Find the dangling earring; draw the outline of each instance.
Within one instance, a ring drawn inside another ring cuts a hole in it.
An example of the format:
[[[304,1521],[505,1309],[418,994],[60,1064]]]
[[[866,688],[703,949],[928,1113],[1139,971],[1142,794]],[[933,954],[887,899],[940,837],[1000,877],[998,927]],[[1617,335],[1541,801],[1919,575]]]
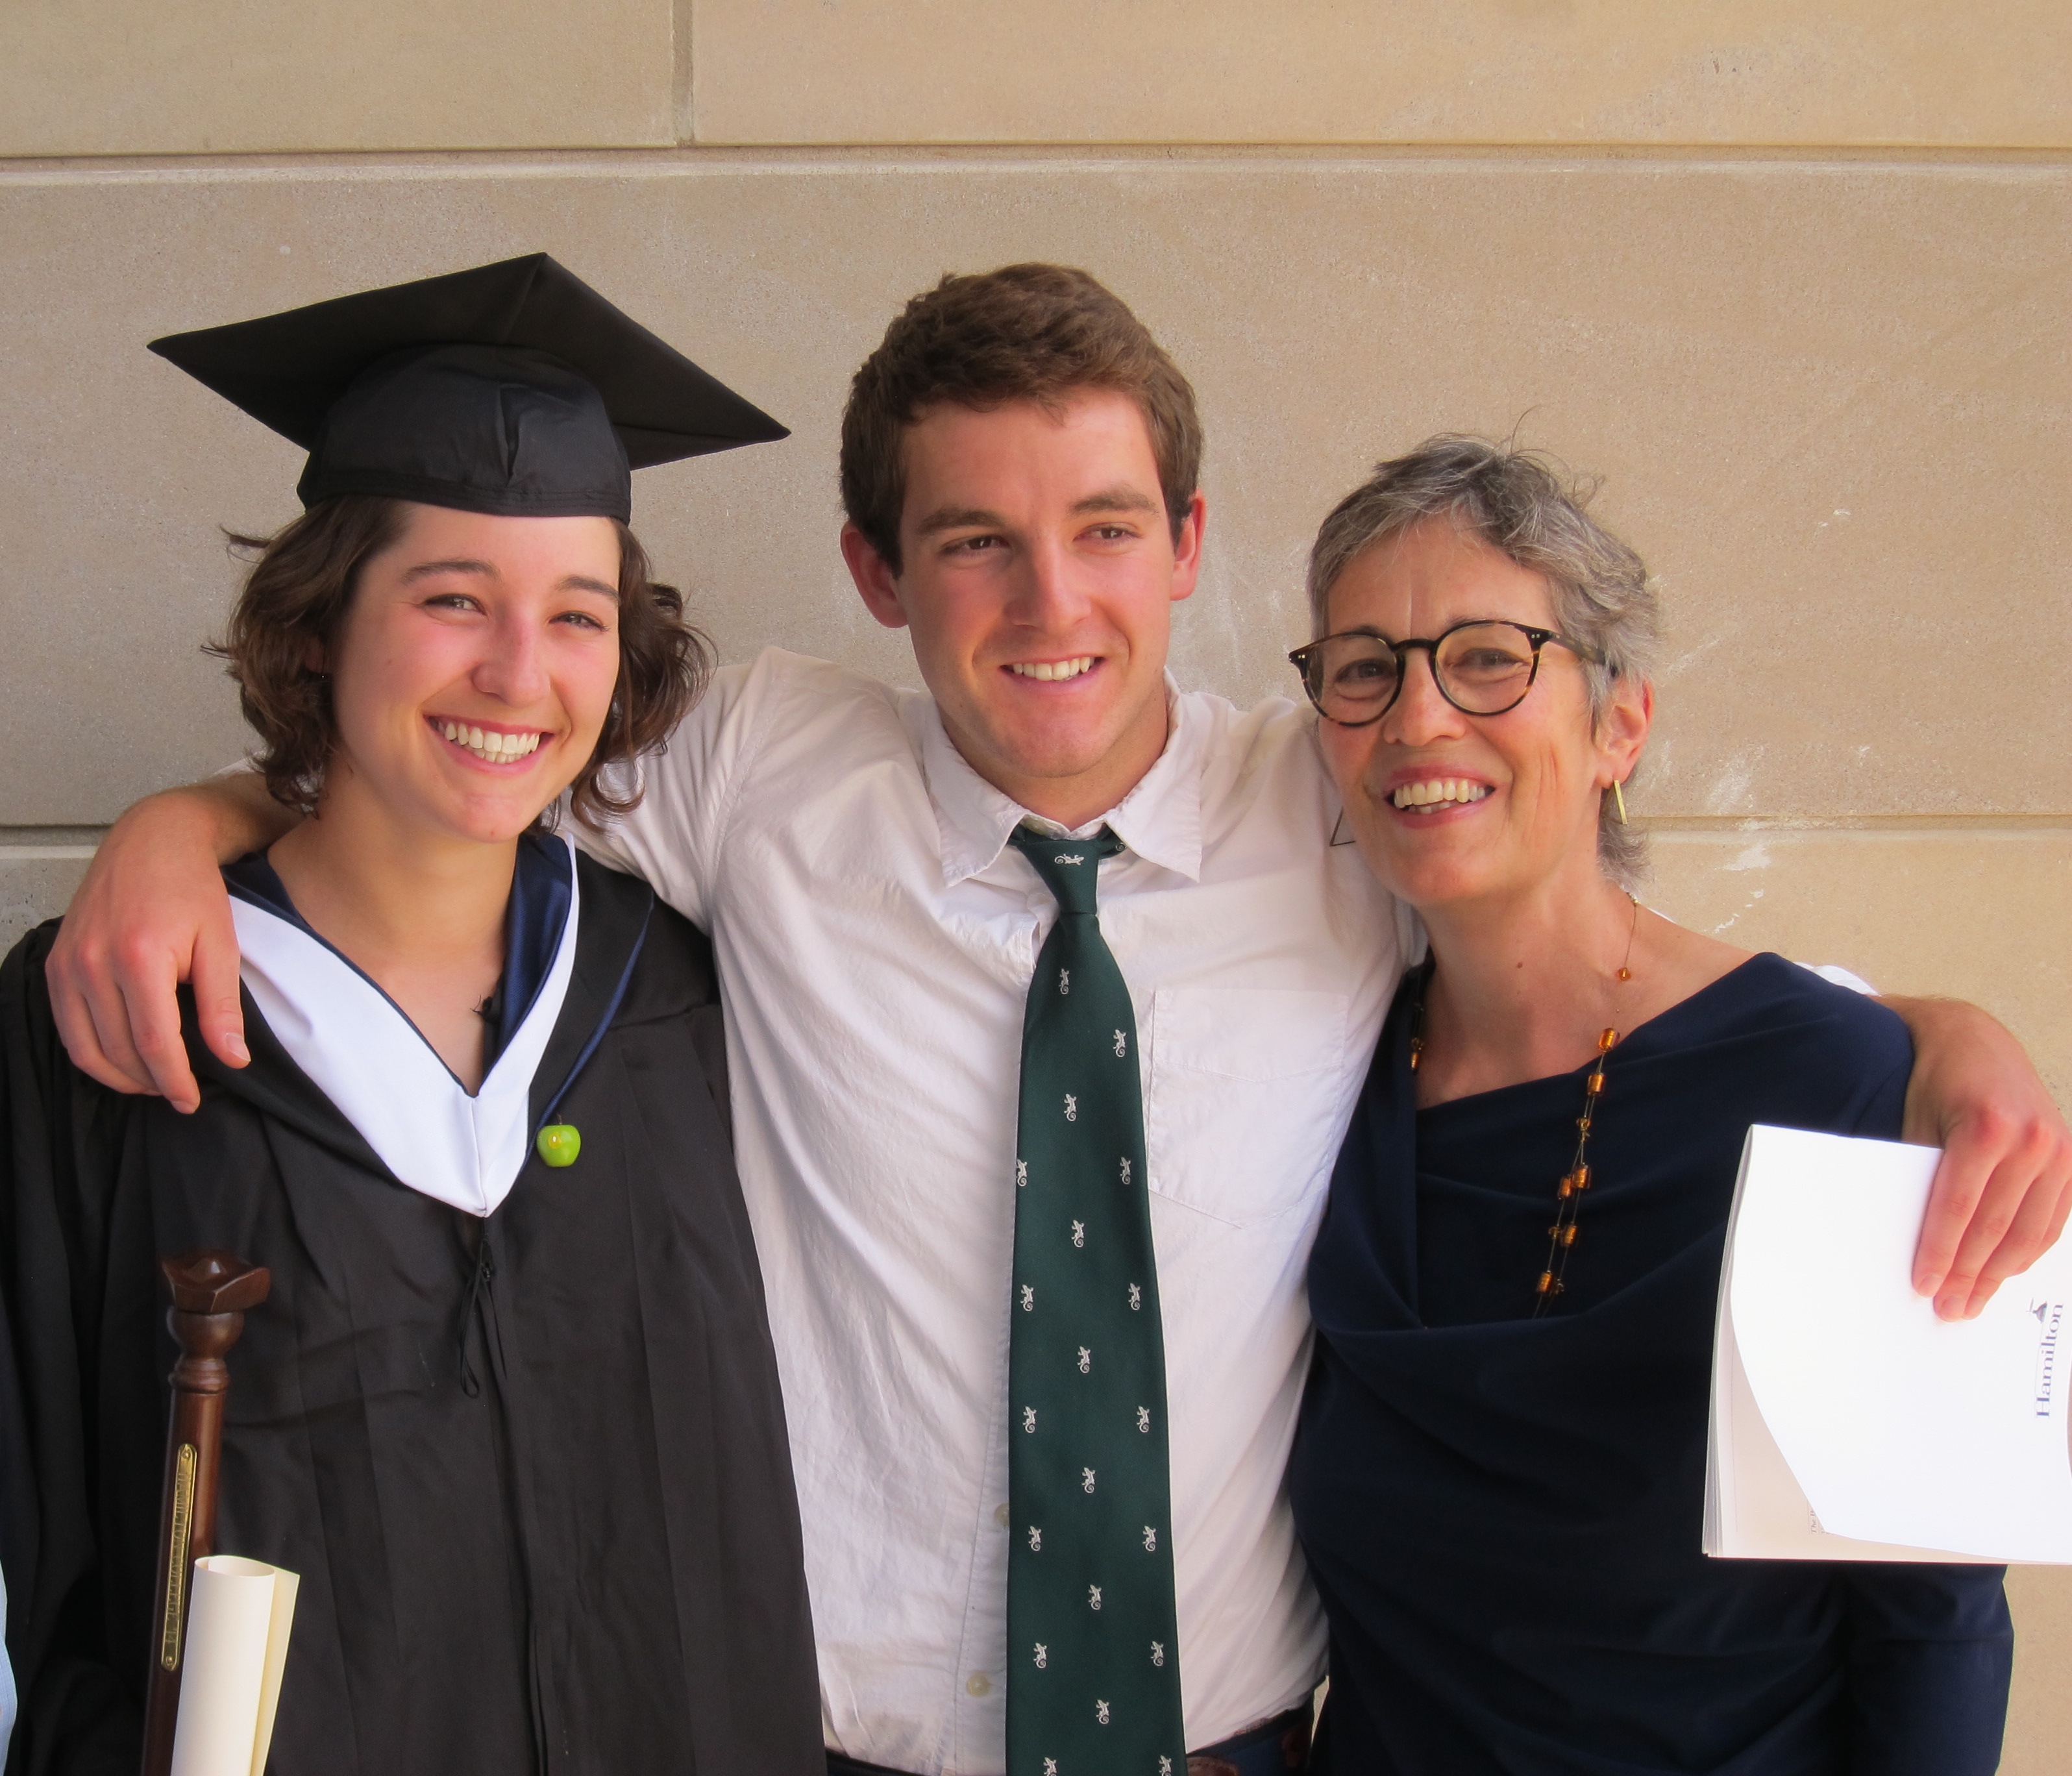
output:
[[[1622,786],[1621,781],[1615,779],[1610,787],[1614,800],[1618,823],[1623,825],[1627,823],[1627,815],[1622,794]]]

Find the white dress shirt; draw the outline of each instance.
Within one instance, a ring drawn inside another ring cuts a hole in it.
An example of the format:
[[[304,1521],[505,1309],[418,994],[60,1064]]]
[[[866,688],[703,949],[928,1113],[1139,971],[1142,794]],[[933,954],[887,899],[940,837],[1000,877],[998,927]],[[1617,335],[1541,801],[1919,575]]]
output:
[[[645,762],[646,800],[598,848],[713,935],[724,986],[738,1158],[764,1272],[800,1500],[828,1744],[852,1757],[927,1776],[992,1776],[1005,1768],[1007,1379],[1017,1094],[1024,999],[1055,904],[1006,837],[1027,812],[976,775],[949,742],[929,697],[775,650],[723,672],[664,754]],[[1325,1636],[1281,1487],[1310,1349],[1304,1273],[1334,1161],[1411,939],[1409,919],[1333,832],[1338,812],[1305,709],[1278,699],[1246,712],[1206,694],[1171,693],[1172,732],[1159,762],[1105,820],[1128,849],[1100,867],[1100,923],[1135,1000],[1168,1379],[1179,1650],[1188,1745],[1201,1748],[1305,1699],[1322,1672]]]

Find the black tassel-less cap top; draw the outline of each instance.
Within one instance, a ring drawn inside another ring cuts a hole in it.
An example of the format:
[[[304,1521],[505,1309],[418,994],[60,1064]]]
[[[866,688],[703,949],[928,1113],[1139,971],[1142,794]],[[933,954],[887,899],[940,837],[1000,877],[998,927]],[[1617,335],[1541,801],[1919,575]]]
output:
[[[150,348],[310,454],[297,489],[306,508],[342,493],[377,494],[498,516],[631,517],[631,470],[787,437],[787,430],[618,309],[544,253],[339,298],[260,319],[158,339]]]

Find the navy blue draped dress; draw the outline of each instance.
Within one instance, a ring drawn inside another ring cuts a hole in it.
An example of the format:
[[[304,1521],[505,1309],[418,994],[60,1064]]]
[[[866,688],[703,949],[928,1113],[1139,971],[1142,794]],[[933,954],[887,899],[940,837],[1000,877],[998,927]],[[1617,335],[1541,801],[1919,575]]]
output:
[[[1330,1622],[1330,1681],[1314,1766],[1334,1776],[1988,1776],[1998,1761],[2012,1638],[1998,1566],[1709,1560],[1700,1551],[1711,1350],[1725,1223],[1745,1133],[1752,1122],[1897,1139],[1912,1055],[1905,1026],[1885,1008],[1766,954],[1632,1032],[1611,1054],[1589,1145],[1593,1174],[1563,1296],[1544,1318],[1529,1318],[1559,1179],[1573,1155],[1581,1071],[1417,1110],[1408,1063],[1411,985],[1397,997],[1338,1162],[1309,1278],[1319,1343],[1290,1473],[1296,1518]]]

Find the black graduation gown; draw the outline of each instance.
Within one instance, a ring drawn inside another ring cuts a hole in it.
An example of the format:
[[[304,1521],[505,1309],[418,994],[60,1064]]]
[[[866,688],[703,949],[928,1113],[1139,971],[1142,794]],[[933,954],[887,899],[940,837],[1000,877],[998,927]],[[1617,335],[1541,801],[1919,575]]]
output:
[[[576,968],[532,1088],[532,1109],[580,1128],[581,1157],[558,1170],[532,1157],[496,1212],[481,1220],[400,1185],[244,1001],[252,1065],[223,1069],[189,1033],[204,1104],[193,1117],[102,1090],[69,1066],[53,1029],[42,973],[55,926],[30,934],[0,970],[0,1275],[12,1361],[0,1367],[0,1543],[11,1605],[8,1638],[23,1699],[9,1776],[134,1771],[138,1760],[171,1362],[158,1255],[215,1245],[270,1268],[273,1292],[232,1352],[216,1545],[302,1576],[269,1767],[291,1775],[821,1772],[824,1766],[795,1490],[755,1252],[730,1154],[722,1018],[709,944],[639,883],[582,859]]]
[[[1903,1025],[1886,1009],[1774,956],[1761,956],[1634,1031],[1612,1052],[1589,1144],[1592,1181],[1556,1310],[1529,1318],[1558,1178],[1572,1161],[1584,1087],[1580,1071],[1416,1110],[1409,1063],[1408,987],[1396,1001],[1340,1157],[1309,1275],[1319,1345],[1290,1470],[1293,1511],[1331,1627],[1330,1680],[1314,1767],[1341,1776],[1987,1776],[1997,1763],[2012,1644],[1999,1566],[1708,1560],[1701,1548],[1712,1342],[1725,1221],[1751,1122],[1896,1140],[1913,1056]]]

